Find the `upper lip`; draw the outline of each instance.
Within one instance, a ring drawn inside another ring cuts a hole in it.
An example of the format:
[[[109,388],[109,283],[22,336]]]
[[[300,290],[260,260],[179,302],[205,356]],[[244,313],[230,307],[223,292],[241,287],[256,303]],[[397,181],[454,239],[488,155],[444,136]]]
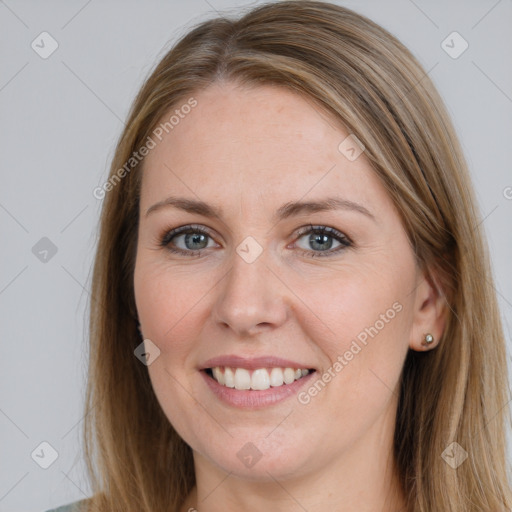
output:
[[[308,369],[313,369],[310,365],[273,356],[268,356],[252,357],[248,358],[234,355],[225,355],[212,358],[205,362],[200,366],[200,370],[219,367],[244,368],[250,370],[265,368],[272,368],[276,367],[281,368]]]

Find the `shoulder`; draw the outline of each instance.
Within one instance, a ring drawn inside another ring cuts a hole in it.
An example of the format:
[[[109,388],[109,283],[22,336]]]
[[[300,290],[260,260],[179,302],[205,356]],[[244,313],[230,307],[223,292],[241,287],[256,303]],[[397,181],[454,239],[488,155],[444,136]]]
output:
[[[46,512],[81,512],[81,507],[86,504],[84,503],[88,500],[84,499],[82,500],[76,501],[59,507],[57,508],[45,511]]]

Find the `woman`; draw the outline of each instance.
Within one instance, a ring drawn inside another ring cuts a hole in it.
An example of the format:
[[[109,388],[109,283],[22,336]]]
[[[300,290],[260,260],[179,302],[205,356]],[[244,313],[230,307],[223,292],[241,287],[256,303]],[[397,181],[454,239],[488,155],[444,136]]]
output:
[[[195,27],[163,58],[138,94],[116,151],[109,180],[95,192],[104,199],[91,302],[91,356],[85,427],[86,456],[95,496],[74,504],[73,510],[124,511],[308,510],[365,511],[508,511],[512,503],[505,457],[506,353],[492,278],[466,164],[441,99],[422,68],[405,47],[381,27],[348,9],[322,2],[285,2],[259,6],[238,20],[214,19]]]

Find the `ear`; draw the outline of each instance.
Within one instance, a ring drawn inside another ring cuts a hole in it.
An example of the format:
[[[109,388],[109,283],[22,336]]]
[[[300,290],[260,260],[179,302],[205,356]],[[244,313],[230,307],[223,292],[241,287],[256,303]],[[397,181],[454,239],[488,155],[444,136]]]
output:
[[[412,350],[419,351],[423,351],[431,349],[437,346],[444,331],[448,304],[440,286],[435,277],[425,270],[418,277],[418,284],[415,291],[415,295],[413,317],[413,321],[409,345]],[[430,333],[434,339],[430,344],[425,344],[425,336]]]

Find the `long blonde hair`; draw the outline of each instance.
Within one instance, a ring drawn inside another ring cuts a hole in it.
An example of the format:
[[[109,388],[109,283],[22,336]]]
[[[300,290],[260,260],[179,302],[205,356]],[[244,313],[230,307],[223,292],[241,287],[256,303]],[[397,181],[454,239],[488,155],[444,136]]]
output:
[[[512,503],[506,464],[507,374],[505,344],[490,266],[468,170],[456,136],[441,99],[421,65],[395,37],[370,20],[346,8],[327,3],[298,0],[260,5],[236,20],[221,17],[201,23],[182,38],[157,65],[134,100],[125,129],[118,142],[103,203],[90,306],[90,359],[84,423],[84,446],[93,495],[87,502],[90,511],[148,512],[177,511],[195,483],[191,450],[173,429],[157,402],[146,368],[133,354],[140,342],[133,288],[133,275],[138,233],[139,196],[143,161],[127,169],[126,163],[145,142],[163,116],[195,93],[222,78],[249,85],[270,84],[285,87],[316,103],[365,144],[365,153],[397,207],[419,263],[435,277],[445,295],[448,313],[445,330],[437,348],[425,353],[409,351],[403,368],[395,434],[394,455],[410,512],[510,510]],[[468,453],[468,459],[455,470],[440,455],[454,441]]]

